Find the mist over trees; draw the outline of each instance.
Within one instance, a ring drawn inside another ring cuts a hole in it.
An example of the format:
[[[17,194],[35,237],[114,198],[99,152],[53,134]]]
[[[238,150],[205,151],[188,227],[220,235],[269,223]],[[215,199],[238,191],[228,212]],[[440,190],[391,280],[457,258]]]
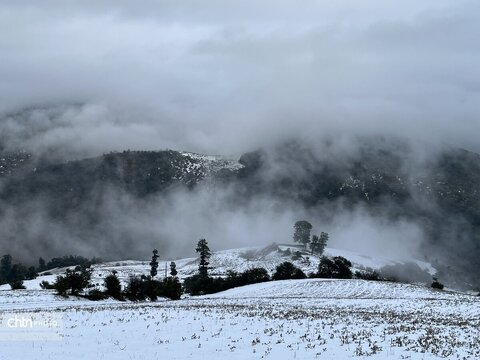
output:
[[[352,146],[361,150],[337,152],[339,145],[319,145],[322,151],[298,141],[262,151],[246,154],[240,158],[240,168],[229,168],[221,162],[210,163],[172,151],[145,154],[141,152],[114,153],[92,159],[40,166],[33,171],[34,165],[22,165],[1,181],[5,186],[0,188],[0,235],[17,238],[6,250],[28,266],[37,264],[22,248],[28,245],[37,255],[70,253],[95,254],[113,260],[129,257],[138,258],[155,246],[170,257],[191,256],[192,250],[187,241],[199,233],[204,233],[208,224],[209,241],[220,249],[272,242],[285,234],[295,220],[304,218],[319,221],[321,226],[336,234],[335,241],[339,247],[351,247],[355,250],[426,259],[445,272],[444,281],[461,287],[462,277],[471,273],[470,268],[479,268],[476,260],[479,217],[477,206],[478,196],[474,187],[476,177],[480,176],[480,162],[477,155],[455,150],[425,155],[425,160],[412,160],[417,152],[407,145],[384,141],[367,145],[362,141]],[[79,264],[78,259],[56,259],[56,263],[44,264],[49,268]],[[321,250],[311,232],[318,237],[322,235],[311,231],[308,245],[313,252]],[[161,182],[162,188],[149,187],[149,181]],[[131,239],[147,239],[139,244]],[[456,271],[447,271],[447,266],[454,267]]]

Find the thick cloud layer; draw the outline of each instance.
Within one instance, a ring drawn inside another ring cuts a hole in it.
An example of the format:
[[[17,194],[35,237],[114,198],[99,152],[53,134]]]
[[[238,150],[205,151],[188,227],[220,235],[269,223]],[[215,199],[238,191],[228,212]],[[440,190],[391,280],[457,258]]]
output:
[[[18,145],[39,151],[46,147],[72,148],[74,152],[98,153],[114,149],[135,148],[172,148],[214,153],[239,153],[265,143],[296,134],[315,138],[327,134],[361,134],[391,133],[479,150],[477,136],[480,131],[479,71],[480,5],[477,1],[453,0],[401,1],[272,1],[119,1],[6,1],[0,4],[0,109],[5,115],[24,107],[79,103],[50,118],[40,111],[25,126],[9,116],[0,123],[0,131],[9,141],[9,146]],[[33,124],[43,127],[41,132],[31,133]]]

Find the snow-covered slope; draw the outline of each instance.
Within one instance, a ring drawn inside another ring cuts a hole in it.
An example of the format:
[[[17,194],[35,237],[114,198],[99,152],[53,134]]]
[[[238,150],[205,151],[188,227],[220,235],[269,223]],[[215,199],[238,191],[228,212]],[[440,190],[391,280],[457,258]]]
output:
[[[290,261],[300,268],[307,274],[317,271],[320,260],[318,256],[303,251],[295,245],[279,245],[273,244],[266,247],[255,247],[234,249],[214,252],[210,260],[209,271],[212,276],[226,276],[228,271],[242,272],[248,269],[262,267],[272,274],[275,270],[276,266],[285,261]],[[384,258],[376,258],[348,251],[331,248],[327,248],[324,253],[328,256],[343,256],[352,262],[353,270],[373,269],[377,270],[388,265],[400,265],[412,262],[416,264],[427,274],[434,275],[437,271],[428,263],[416,260],[395,260]],[[94,265],[93,277],[100,279],[113,270],[117,271],[119,277],[125,280],[131,275],[148,274],[150,268],[149,261],[121,261]],[[195,274],[198,270],[198,257],[175,260],[180,279]],[[170,261],[160,261],[159,276],[163,275],[166,266],[168,274]],[[300,250],[302,255],[299,259],[292,259],[293,253]]]
[[[290,261],[300,268],[307,274],[317,271],[320,258],[307,252],[303,252],[300,259],[292,260],[292,253],[302,249],[295,245],[279,245],[273,244],[266,247],[255,247],[234,249],[214,252],[210,260],[209,271],[212,276],[225,276],[228,271],[242,272],[248,269],[262,267],[272,274],[275,270],[276,266],[285,261]],[[428,263],[417,260],[396,260],[379,257],[373,257],[339,249],[327,248],[324,254],[328,256],[343,256],[352,262],[354,271],[368,269],[378,270],[385,266],[400,265],[410,262],[418,265],[425,273],[427,277],[435,274],[436,270]],[[130,275],[148,275],[150,268],[149,261],[122,260],[92,265],[92,280],[94,284],[102,285],[104,277],[114,271],[125,284]],[[198,272],[198,257],[174,260],[177,266],[178,276],[182,279]],[[64,273],[65,269],[55,269],[47,271],[48,275],[42,275],[36,279],[23,282],[27,289],[35,290],[40,288],[39,283],[44,280],[49,281],[54,280],[55,275]],[[163,276],[166,270],[168,275],[170,261],[160,260],[158,272],[159,276]],[[0,290],[10,289],[8,285],[1,285]]]
[[[318,299],[430,299],[448,299],[453,300],[467,295],[449,292],[441,292],[424,287],[416,285],[386,282],[376,282],[361,280],[316,279],[315,279],[306,279],[302,280],[290,280],[276,281],[245,286],[234,288],[220,293],[204,296],[208,298],[291,298]]]
[[[235,288],[220,293],[195,297],[187,297],[177,301],[162,300],[155,302],[121,302],[110,299],[96,302],[74,297],[64,298],[56,295],[50,290],[38,290],[40,281],[51,280],[65,269],[54,269],[52,273],[26,282],[28,290],[0,290],[0,320],[10,313],[18,315],[34,313],[46,318],[61,319],[62,326],[49,330],[59,341],[3,341],[0,360],[18,358],[39,359],[153,359],[157,358],[178,359],[316,359],[348,359],[368,356],[375,359],[426,359],[447,358],[480,359],[478,344],[480,321],[480,297],[446,291],[436,291],[424,286],[376,281],[316,279],[274,281]],[[280,262],[289,260],[298,247],[291,245],[272,245],[265,248],[246,248],[215,252],[211,259],[211,275],[224,275],[228,270],[241,271],[254,267],[263,267],[272,272]],[[149,274],[149,261],[121,261],[93,265],[93,281],[101,285],[103,277],[115,269],[123,281],[133,274]],[[344,256],[350,259],[356,268],[375,268],[402,263],[388,259],[379,259],[330,248],[325,252],[330,256]],[[181,279],[195,273],[198,267],[197,258],[176,260]],[[310,254],[304,254],[295,263],[307,272],[316,270],[319,258]],[[0,338],[17,336],[8,329],[0,328]],[[427,271],[435,271],[429,264],[419,262]],[[160,261],[160,268],[170,262]]]
[[[203,177],[208,177],[217,173],[221,170],[227,170],[236,171],[243,167],[238,161],[238,158],[233,156],[207,155],[189,152],[179,152],[184,156],[189,158],[195,160],[195,162],[190,169],[187,169],[187,172],[203,169],[204,172]]]

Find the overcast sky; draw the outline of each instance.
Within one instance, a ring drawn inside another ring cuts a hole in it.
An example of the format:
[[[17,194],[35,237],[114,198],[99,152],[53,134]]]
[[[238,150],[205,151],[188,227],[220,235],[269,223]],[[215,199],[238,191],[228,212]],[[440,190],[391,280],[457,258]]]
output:
[[[5,114],[25,107],[65,104],[84,104],[79,107],[67,106],[53,115],[37,112],[26,120],[3,118],[0,131],[34,149],[44,146],[71,146],[93,152],[130,148],[170,148],[212,153],[237,153],[292,135],[303,135],[315,138],[328,134],[353,134],[392,133],[460,146],[479,151],[480,117],[480,1],[424,0],[420,1],[350,0],[321,1],[247,0],[98,1],[1,0],[0,5],[0,112]]]

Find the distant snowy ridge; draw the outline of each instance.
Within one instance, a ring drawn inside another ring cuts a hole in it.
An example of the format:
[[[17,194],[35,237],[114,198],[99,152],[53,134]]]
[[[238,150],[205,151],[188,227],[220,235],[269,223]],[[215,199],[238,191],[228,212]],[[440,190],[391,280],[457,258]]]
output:
[[[193,164],[191,169],[187,169],[187,172],[196,171],[194,170],[204,169],[205,173],[203,174],[205,178],[216,174],[220,171],[223,170],[237,171],[244,166],[238,162],[238,157],[233,156],[211,155],[207,155],[190,152],[180,152],[180,154],[191,159],[195,160],[195,163]]]

